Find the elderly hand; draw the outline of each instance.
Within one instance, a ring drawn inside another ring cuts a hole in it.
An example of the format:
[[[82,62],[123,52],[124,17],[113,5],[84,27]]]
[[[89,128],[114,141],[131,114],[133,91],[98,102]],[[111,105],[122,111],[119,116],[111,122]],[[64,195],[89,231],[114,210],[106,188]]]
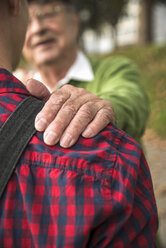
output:
[[[32,95],[37,97],[41,99],[47,100],[44,107],[38,114],[35,121],[35,126],[38,131],[44,131],[44,142],[49,145],[53,145],[60,141],[60,145],[65,148],[67,148],[75,144],[81,133],[84,138],[89,138],[94,136],[100,132],[110,122],[115,123],[115,117],[112,105],[107,101],[98,97],[84,89],[75,87],[70,85],[66,85],[50,94],[49,92],[43,84],[36,80],[31,79],[27,81],[26,86],[28,90]]]

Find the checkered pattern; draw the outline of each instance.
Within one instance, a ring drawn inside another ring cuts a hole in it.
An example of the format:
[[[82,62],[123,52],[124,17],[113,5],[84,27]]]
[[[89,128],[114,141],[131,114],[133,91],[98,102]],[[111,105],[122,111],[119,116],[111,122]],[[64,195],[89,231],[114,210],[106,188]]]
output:
[[[155,238],[158,222],[156,205],[154,197],[150,173],[140,146],[131,138],[126,134],[113,125],[109,125],[98,135],[92,139],[85,139],[80,137],[76,145],[69,149],[64,149],[58,145],[51,147],[44,144],[41,133],[38,133],[33,137],[18,164],[16,169],[11,178],[0,202],[0,247],[11,248],[9,247],[38,248],[84,248],[82,247],[97,248],[110,247],[119,248],[139,248],[151,248],[156,247],[155,242]],[[2,125],[16,107],[28,94],[23,85],[6,70],[0,69],[0,125]]]

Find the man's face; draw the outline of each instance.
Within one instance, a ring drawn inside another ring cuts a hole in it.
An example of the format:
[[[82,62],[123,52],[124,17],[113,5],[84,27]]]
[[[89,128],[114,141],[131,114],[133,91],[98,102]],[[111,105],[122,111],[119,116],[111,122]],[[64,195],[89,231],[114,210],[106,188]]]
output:
[[[62,56],[64,59],[71,51],[77,47],[78,24],[76,15],[70,7],[62,4],[61,2],[56,1],[53,3],[45,4],[41,4],[31,3],[29,6],[29,14],[30,18],[27,32],[23,51],[26,58],[33,62],[37,66],[47,65],[55,62],[61,60]]]

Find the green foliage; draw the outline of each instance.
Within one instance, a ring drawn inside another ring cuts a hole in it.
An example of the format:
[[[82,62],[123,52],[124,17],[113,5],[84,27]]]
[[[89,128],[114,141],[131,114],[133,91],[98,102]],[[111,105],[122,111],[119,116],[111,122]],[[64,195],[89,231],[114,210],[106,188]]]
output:
[[[142,83],[148,95],[150,101],[151,113],[148,124],[148,127],[151,128],[161,136],[161,137],[166,138],[166,45],[162,46],[151,45],[149,46],[145,46],[130,48],[119,50],[112,54],[117,54],[124,55],[135,61],[139,68],[142,76]]]
[[[115,27],[119,19],[119,18],[123,13],[124,8],[128,0],[79,0],[73,0],[76,4],[80,13],[80,16],[82,20],[82,33],[86,28],[91,28],[96,31],[99,31],[102,24],[106,22]]]

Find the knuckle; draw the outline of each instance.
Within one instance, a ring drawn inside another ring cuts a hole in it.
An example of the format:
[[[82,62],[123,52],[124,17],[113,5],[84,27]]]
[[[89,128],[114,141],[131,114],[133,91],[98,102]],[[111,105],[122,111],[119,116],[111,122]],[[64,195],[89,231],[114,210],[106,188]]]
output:
[[[113,122],[114,124],[115,120],[115,116],[114,109],[112,105],[109,101],[103,99],[103,101],[99,112],[101,113],[102,119],[104,119],[106,122],[107,120]]]
[[[76,113],[76,106],[71,102],[67,104],[63,107],[63,110],[67,112],[67,113],[71,112],[69,113]]]
[[[109,109],[103,109],[101,112],[101,117],[104,123],[109,123],[110,122],[115,123],[115,116],[113,110],[112,112],[112,108],[111,110]]]
[[[55,107],[56,106],[52,104],[50,105],[46,105],[44,109],[42,110],[41,114],[46,117],[49,118],[56,115],[57,111]]]
[[[92,121],[89,126],[89,128],[91,131],[91,133],[95,135],[96,134],[100,131],[101,128],[97,125],[96,126],[97,122],[93,121]]]
[[[67,84],[65,85],[61,88],[59,89],[62,90],[63,92],[63,90],[71,92],[75,89],[75,87],[71,85]]]
[[[84,128],[84,126],[81,120],[82,119],[79,120],[71,125],[68,129],[68,132],[71,133],[74,138],[78,137],[82,132]]]
[[[69,92],[67,93],[71,96],[69,97],[76,98],[77,98],[78,101],[78,97],[86,96],[88,93],[90,94],[92,94],[88,92],[88,91],[83,88],[79,88],[71,85],[66,84],[68,85],[64,85],[61,89],[65,90],[65,92]]]
[[[56,94],[52,94],[50,98],[51,104],[56,105],[62,105],[64,103],[65,99],[65,98],[62,94],[58,95]]]
[[[80,109],[80,116],[83,118],[87,119],[91,119],[93,116],[92,117],[92,112],[90,108],[87,108],[89,107],[85,105],[85,106]]]
[[[111,117],[110,113],[106,111],[105,111],[102,116],[103,120],[106,122],[111,121],[112,118]]]
[[[54,131],[57,133],[60,133],[64,128],[64,122],[61,120],[60,119],[53,121],[49,126],[49,130]]]
[[[48,121],[51,121],[53,118],[54,117],[54,113],[49,111],[50,112],[44,112],[41,116],[40,114],[40,119],[44,118],[45,119]]]
[[[83,95],[81,94],[85,94],[89,93],[86,89],[82,88],[77,88],[79,93],[79,94]],[[90,94],[91,94],[91,93],[90,92]]]
[[[109,109],[107,110],[112,111],[113,110],[113,106],[112,105],[109,101],[105,100],[103,100],[103,103],[106,109]]]

